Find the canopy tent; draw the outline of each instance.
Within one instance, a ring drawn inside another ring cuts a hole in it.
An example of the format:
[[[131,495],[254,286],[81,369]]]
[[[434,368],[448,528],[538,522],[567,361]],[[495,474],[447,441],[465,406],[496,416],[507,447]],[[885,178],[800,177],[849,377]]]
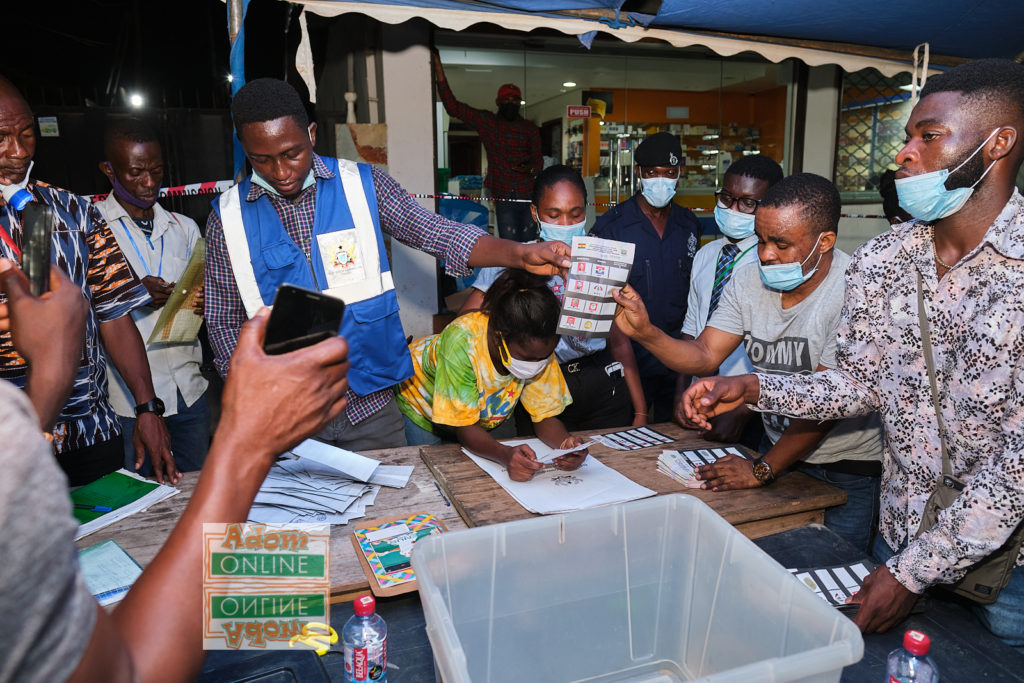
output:
[[[886,76],[917,69],[915,45],[930,44],[932,65],[951,65],[968,58],[1024,56],[1024,41],[1018,28],[1024,23],[1024,2],[1001,2],[997,0],[866,0],[775,0],[755,4],[747,0],[501,0],[482,2],[471,0],[293,0],[306,10],[328,17],[357,12],[392,25],[421,17],[441,28],[459,31],[484,22],[523,32],[545,28],[576,36],[588,47],[599,32],[627,41],[660,40],[677,47],[703,46],[724,57],[752,51],[774,63],[795,57],[810,66],[834,64],[850,72],[872,67]],[[249,0],[225,0],[233,49],[231,55],[234,91],[244,82],[242,23]],[[304,12],[300,18],[302,37],[295,63],[315,102],[316,90]],[[925,51],[924,71],[928,72],[929,59]],[[236,166],[242,157],[236,150]]]
[[[653,0],[649,14],[627,11],[637,3],[617,0],[503,0],[486,3],[460,0],[298,0],[298,4],[323,17],[352,12],[362,13],[387,23],[400,23],[419,16],[440,27],[459,31],[483,21],[515,30],[528,31],[542,27],[580,36],[585,43],[598,31],[628,42],[654,38],[678,47],[702,45],[725,57],[751,50],[776,63],[792,56],[810,65],[836,64],[850,72],[871,66],[888,76],[911,69],[911,52],[918,43],[930,43],[933,64],[952,64],[962,59],[998,56],[1013,57],[1024,50],[1024,41],[1018,29],[1024,21],[1024,3],[1000,3],[993,0],[920,0],[896,2],[889,0],[780,0],[757,4],[746,0],[662,0]]]

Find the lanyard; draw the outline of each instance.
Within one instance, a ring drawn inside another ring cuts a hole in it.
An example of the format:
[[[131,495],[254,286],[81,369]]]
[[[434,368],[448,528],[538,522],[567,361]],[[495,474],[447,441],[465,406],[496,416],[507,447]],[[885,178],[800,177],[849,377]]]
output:
[[[0,238],[13,250],[16,259],[20,259],[21,255],[21,249],[16,245],[11,236],[6,229],[0,226]]]
[[[152,276],[152,273],[145,259],[132,235],[131,231],[125,224],[123,218],[118,218],[134,249],[143,265],[146,270],[147,275]],[[161,246],[160,255],[158,263],[158,270],[157,277],[162,278],[162,260],[164,249],[164,239],[162,235],[160,241]],[[148,236],[146,236],[147,241],[151,250],[156,250],[153,246],[152,242]]]
[[[713,289],[718,287],[720,283],[728,279],[732,269],[738,261],[742,259],[743,256],[756,246],[756,243],[737,255],[714,281]]]

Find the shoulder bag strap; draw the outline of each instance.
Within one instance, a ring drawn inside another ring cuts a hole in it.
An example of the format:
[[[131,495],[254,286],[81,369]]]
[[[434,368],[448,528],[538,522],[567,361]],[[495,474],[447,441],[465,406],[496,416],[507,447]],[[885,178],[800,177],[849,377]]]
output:
[[[943,463],[943,475],[948,477],[952,475],[952,471],[944,434],[945,430],[940,407],[930,334],[923,292],[923,279],[919,270],[917,276],[918,303],[919,309],[919,320],[924,357],[928,373],[933,403],[936,413]]]

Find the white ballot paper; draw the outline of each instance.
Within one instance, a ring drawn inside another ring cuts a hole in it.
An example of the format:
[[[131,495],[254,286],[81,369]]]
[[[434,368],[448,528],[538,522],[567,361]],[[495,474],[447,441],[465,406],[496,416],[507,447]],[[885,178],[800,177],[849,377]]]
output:
[[[578,469],[570,471],[549,467],[539,471],[530,481],[518,482],[511,480],[504,466],[462,449],[472,460],[496,481],[518,502],[529,511],[540,514],[551,514],[584,509],[638,499],[655,495],[654,491],[639,485],[593,457],[588,457]],[[538,439],[503,441],[507,445],[527,444],[540,456],[541,452],[551,450]]]
[[[612,290],[621,288],[626,284],[633,261],[635,244],[592,237],[579,237],[572,240],[571,262],[557,330],[559,334],[581,337],[608,337],[617,305],[611,295]]]
[[[354,479],[365,482],[370,480],[380,465],[380,461],[312,439],[306,439],[290,451],[299,457],[318,462],[348,475]]]

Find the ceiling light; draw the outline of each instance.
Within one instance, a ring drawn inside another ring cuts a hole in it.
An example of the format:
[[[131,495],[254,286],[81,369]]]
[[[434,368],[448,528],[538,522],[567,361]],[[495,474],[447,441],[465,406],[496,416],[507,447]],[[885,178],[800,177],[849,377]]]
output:
[[[129,104],[134,108],[138,108],[142,107],[144,103],[144,99],[142,95],[138,93],[132,93],[129,97]]]
[[[576,82],[572,81],[567,81],[562,83],[562,86],[568,88],[574,87],[577,85]]]

